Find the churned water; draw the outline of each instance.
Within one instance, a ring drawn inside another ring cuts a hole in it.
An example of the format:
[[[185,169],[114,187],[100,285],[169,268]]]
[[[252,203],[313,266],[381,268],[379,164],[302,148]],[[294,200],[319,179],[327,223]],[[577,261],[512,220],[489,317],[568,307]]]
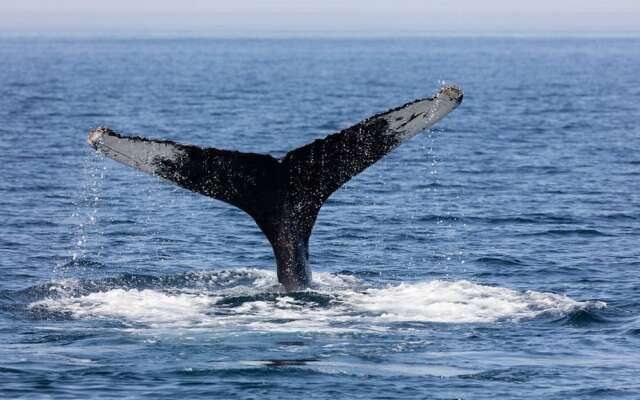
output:
[[[382,40],[167,40],[2,39],[0,49],[0,398],[221,398],[225,399],[330,398],[387,399],[397,398],[470,399],[523,398],[640,399],[640,39],[466,39]],[[433,129],[415,138],[339,190],[322,209],[310,245],[315,284],[307,291],[285,294],[277,287],[273,256],[266,240],[249,217],[231,206],[193,194],[93,154],[85,142],[88,129],[105,124],[119,131],[202,145],[279,155],[391,107],[435,93],[443,82],[459,84],[466,92],[462,106]]]

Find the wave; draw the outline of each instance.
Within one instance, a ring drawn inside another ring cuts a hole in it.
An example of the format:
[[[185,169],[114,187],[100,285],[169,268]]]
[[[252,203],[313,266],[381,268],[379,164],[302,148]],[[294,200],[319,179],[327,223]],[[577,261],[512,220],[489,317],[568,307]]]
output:
[[[528,213],[530,214],[508,215],[497,215],[484,217],[460,215],[421,215],[415,219],[420,222],[446,222],[473,223],[495,225],[506,225],[521,224],[526,225],[545,224],[577,224],[583,221],[570,215],[559,215],[539,213]]]
[[[314,273],[314,286],[309,290],[293,293],[281,292],[274,272],[256,269],[246,268],[226,271],[194,273],[162,277],[128,275],[99,281],[68,280],[30,288],[21,296],[32,299],[25,307],[34,318],[64,318],[114,320],[134,328],[200,328],[222,333],[231,331],[340,332],[380,331],[405,328],[416,323],[492,323],[500,321],[523,321],[541,316],[568,317],[581,310],[599,309],[607,305],[602,302],[579,302],[563,295],[530,291],[522,292],[502,287],[487,286],[466,281],[452,281],[438,280],[396,284],[375,287],[353,275]]]
[[[505,255],[499,256],[489,256],[481,257],[474,259],[475,263],[493,266],[518,266],[525,265],[525,263],[517,258]]]
[[[601,237],[616,236],[594,229],[552,229],[544,231],[520,234],[520,236],[567,236],[590,237]]]
[[[560,323],[571,326],[578,327],[588,327],[596,325],[600,325],[610,323],[611,321],[598,314],[592,309],[576,309],[571,312],[559,320]]]

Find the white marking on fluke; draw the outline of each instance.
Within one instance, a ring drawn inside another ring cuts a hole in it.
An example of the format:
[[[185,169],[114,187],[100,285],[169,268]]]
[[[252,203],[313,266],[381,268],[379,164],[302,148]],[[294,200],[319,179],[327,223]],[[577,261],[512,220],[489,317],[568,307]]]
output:
[[[177,162],[185,153],[176,147],[175,143],[163,141],[152,141],[138,137],[126,137],[119,135],[105,127],[99,127],[90,132],[87,140],[89,144],[101,153],[115,160],[152,174],[157,174],[161,161],[169,161],[173,163]]]
[[[396,136],[399,142],[399,144],[413,137],[422,131],[429,128],[439,121],[456,108],[461,102],[463,95],[462,91],[456,86],[444,86],[435,97],[421,100],[411,103],[394,111],[385,114],[384,117],[388,124],[388,128],[386,134]]]

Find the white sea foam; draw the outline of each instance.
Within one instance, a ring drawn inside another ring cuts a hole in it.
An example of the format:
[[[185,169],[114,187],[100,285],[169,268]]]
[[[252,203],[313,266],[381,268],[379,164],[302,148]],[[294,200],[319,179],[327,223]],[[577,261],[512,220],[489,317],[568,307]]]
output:
[[[389,324],[407,322],[468,323],[492,323],[498,321],[519,321],[545,315],[561,316],[582,308],[599,308],[607,306],[601,302],[579,302],[563,295],[531,291],[521,292],[506,288],[488,286],[465,281],[448,281],[438,280],[377,287],[371,287],[351,276],[314,273],[315,288],[305,294],[275,294],[276,278],[274,273],[261,270],[246,269],[239,271],[197,276],[203,283],[202,288],[127,289],[123,288],[109,289],[77,297],[58,290],[62,295],[33,303],[29,306],[70,313],[77,318],[108,318],[155,327],[203,328],[223,332],[249,330],[255,331],[320,332],[363,331],[394,329]],[[250,279],[251,283],[218,289],[207,288],[212,282],[237,279],[239,275]]]
[[[167,293],[155,290],[119,289],[113,289],[108,291],[92,293],[82,297],[64,297],[56,299],[48,299],[33,303],[31,307],[42,306],[52,310],[70,312],[77,318],[98,317],[104,317],[122,319],[132,322],[146,323],[151,324],[190,325],[200,323],[207,310],[219,299],[215,296],[184,293]]]
[[[565,314],[586,304],[571,299],[562,295],[529,291],[523,293],[506,288],[481,285],[465,281],[448,281],[436,280],[432,281],[369,289],[361,293],[351,293],[346,296],[346,300],[354,308],[376,315],[377,319],[398,322],[402,321],[456,323],[489,323],[501,320],[519,320],[533,318],[543,313],[550,313],[558,315]]]

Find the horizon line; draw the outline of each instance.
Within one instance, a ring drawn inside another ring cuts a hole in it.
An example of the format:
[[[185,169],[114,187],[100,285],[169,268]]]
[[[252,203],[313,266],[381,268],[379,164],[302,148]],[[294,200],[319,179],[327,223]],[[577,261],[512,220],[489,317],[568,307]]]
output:
[[[0,29],[0,39],[108,39],[216,39],[256,40],[285,39],[414,39],[451,38],[472,39],[476,38],[531,39],[541,38],[548,39],[605,39],[629,39],[640,38],[640,31],[598,32],[574,31],[551,31],[527,32],[471,31],[467,32],[425,31],[388,32],[383,34],[366,32],[341,32],[311,31],[304,32],[296,31],[271,31],[243,33],[182,31],[164,32],[145,31],[115,32],[104,31],[100,32],[76,31],[59,32],[33,31],[4,31]]]

